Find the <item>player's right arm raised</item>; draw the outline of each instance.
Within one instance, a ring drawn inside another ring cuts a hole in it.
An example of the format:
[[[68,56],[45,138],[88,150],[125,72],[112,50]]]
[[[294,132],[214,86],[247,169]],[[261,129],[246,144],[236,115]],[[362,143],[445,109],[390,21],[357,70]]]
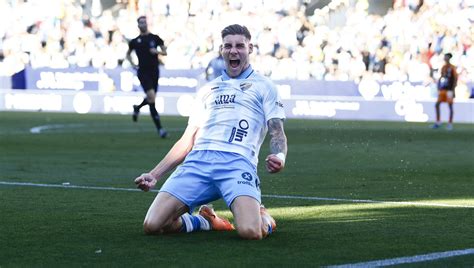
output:
[[[141,175],[135,179],[135,184],[137,184],[137,187],[144,191],[148,191],[156,185],[157,181],[161,179],[165,174],[172,170],[184,160],[187,155],[191,150],[194,144],[195,137],[198,130],[197,126],[188,125],[182,136],[174,145],[163,159],[149,172]]]

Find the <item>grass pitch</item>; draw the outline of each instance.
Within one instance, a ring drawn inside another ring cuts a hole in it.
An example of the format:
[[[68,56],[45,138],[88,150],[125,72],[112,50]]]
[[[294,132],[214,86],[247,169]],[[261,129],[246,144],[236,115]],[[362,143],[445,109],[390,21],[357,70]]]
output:
[[[456,124],[454,131],[432,130],[422,123],[288,120],[285,126],[289,145],[286,170],[271,176],[259,165],[263,202],[278,222],[278,231],[264,241],[241,241],[235,232],[206,232],[157,236],[145,236],[142,231],[143,218],[156,193],[90,189],[40,187],[0,184],[0,267],[31,266],[195,266],[199,267],[242,266],[313,267],[363,262],[462,249],[474,248],[474,125]],[[163,117],[164,124],[170,131],[170,139],[159,139],[148,116],[141,116],[138,123],[133,123],[129,115],[91,115],[0,112],[0,182],[57,185],[63,184],[99,187],[134,188],[133,178],[152,168],[167,152],[184,130],[186,118]],[[473,267],[474,254],[408,265],[426,267],[440,266]],[[223,201],[213,203],[220,214],[232,218]],[[394,201],[394,203],[357,203],[367,199],[381,201]],[[266,142],[261,149],[261,160],[269,153]],[[324,199],[285,198],[281,196],[318,197]],[[452,206],[428,206],[424,203]],[[414,202],[409,204],[397,201]]]

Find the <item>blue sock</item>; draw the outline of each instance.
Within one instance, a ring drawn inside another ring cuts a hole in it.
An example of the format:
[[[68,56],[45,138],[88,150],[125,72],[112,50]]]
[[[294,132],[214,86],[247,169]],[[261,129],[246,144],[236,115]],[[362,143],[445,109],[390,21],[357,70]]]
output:
[[[188,213],[186,213],[181,216],[182,223],[181,232],[187,232],[187,233],[195,231],[204,230],[210,230],[210,225],[208,221],[203,217],[199,215],[194,216]]]
[[[267,231],[268,235],[272,234],[273,231],[272,226],[270,223],[268,226],[268,230]]]

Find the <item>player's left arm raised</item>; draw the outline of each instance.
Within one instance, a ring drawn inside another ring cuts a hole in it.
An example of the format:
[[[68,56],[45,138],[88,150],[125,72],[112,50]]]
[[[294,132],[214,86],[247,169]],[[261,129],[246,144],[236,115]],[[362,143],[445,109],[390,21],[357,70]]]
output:
[[[277,118],[273,118],[268,121],[268,126],[270,138],[270,154],[266,157],[265,161],[265,165],[268,172],[273,173],[279,172],[284,168],[287,152],[287,139],[284,130],[283,119]]]

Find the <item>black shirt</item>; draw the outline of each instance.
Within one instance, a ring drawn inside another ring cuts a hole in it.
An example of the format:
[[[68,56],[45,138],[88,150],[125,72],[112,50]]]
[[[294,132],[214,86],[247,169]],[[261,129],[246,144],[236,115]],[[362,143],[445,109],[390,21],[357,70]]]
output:
[[[158,58],[156,54],[152,54],[150,51],[151,47],[156,49],[159,46],[163,46],[164,42],[159,36],[151,33],[144,35],[140,35],[129,42],[129,50],[135,50],[139,63],[139,68],[143,70],[152,69],[157,69],[159,64]]]

